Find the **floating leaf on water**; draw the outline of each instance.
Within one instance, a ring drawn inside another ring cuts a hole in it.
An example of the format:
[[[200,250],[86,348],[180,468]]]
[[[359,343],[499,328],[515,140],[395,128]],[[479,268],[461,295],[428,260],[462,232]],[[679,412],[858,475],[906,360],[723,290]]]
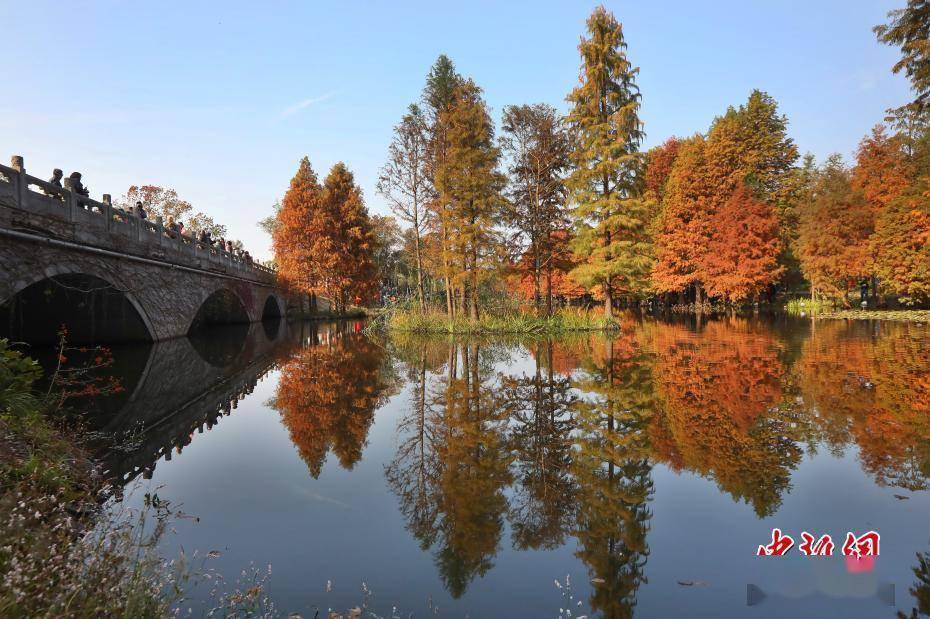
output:
[[[605,579],[601,578],[595,578],[591,579],[591,584],[602,584],[606,582]]]
[[[903,495],[898,494],[894,494],[893,497],[899,500],[909,500],[910,497]]]

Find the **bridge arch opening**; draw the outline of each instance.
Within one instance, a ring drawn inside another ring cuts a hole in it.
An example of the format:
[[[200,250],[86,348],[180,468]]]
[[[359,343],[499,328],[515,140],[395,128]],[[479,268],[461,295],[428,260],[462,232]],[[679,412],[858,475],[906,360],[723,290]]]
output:
[[[225,288],[221,288],[210,295],[202,304],[189,327],[188,334],[194,334],[212,326],[223,325],[248,324],[250,320],[244,305],[237,295]]]
[[[282,317],[281,307],[279,301],[274,294],[268,296],[264,304],[261,318],[263,321],[273,319],[278,319]]]
[[[67,329],[68,344],[122,343],[127,342],[151,342],[154,338],[142,314],[129,293],[96,276],[78,273],[53,275],[27,286],[0,305],[0,336],[16,341],[27,341],[31,343],[57,343],[59,329],[63,324]]]

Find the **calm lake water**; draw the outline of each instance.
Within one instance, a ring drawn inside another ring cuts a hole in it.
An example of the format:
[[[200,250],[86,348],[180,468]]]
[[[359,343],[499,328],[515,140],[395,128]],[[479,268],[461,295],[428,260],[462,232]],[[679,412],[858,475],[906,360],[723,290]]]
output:
[[[200,520],[181,519],[163,542],[164,554],[221,552],[208,563],[231,580],[248,566],[273,567],[268,587],[280,611],[308,617],[361,604],[363,582],[371,592],[368,605],[378,615],[408,617],[568,617],[720,617],[890,617],[917,608],[930,614],[930,329],[925,324],[723,318],[697,324],[631,320],[617,336],[585,335],[555,339],[368,338],[359,323],[268,324],[116,352],[125,393],[90,416],[95,426],[132,442],[131,448],[102,450],[112,476],[167,499]],[[841,555],[846,532],[881,534],[880,556],[857,562]],[[834,537],[834,557],[806,557],[798,551],[803,531]],[[797,540],[786,557],[756,557],[776,526]]]

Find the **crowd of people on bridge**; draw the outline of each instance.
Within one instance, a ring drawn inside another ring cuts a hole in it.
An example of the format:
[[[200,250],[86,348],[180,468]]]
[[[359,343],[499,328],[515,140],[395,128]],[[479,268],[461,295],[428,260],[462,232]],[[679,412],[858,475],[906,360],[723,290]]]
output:
[[[202,228],[196,235],[196,241],[203,245],[227,252],[233,256],[251,265],[254,261],[249,252],[229,241],[222,238],[214,239],[210,231]],[[167,222],[164,223],[165,234],[171,238],[193,238],[188,232],[182,221],[175,221],[174,216],[169,216]],[[71,191],[78,195],[89,197],[89,190],[82,184],[82,173],[75,171],[70,174],[68,178]],[[142,201],[137,201],[131,213],[121,208],[115,207],[124,216],[133,216],[145,221],[149,218]],[[61,169],[55,168],[51,177],[48,182],[51,187],[59,190],[63,189],[63,173]]]

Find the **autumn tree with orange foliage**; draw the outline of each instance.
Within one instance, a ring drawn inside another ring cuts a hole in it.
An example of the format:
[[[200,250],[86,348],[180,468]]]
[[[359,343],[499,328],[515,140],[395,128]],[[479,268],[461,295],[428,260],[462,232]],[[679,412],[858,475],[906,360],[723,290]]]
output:
[[[881,281],[882,287],[907,305],[930,302],[930,188],[925,177],[901,196],[889,203],[877,220],[874,233],[871,239],[871,252],[875,273]]]
[[[874,224],[872,208],[861,191],[857,191],[852,185],[851,173],[838,155],[833,155],[820,172],[816,185],[814,201],[801,209],[797,251],[801,264],[802,271],[810,283],[812,298],[838,298],[848,306],[847,291],[856,280],[869,273],[869,240]]]
[[[658,293],[679,293],[682,297],[686,289],[697,286],[702,280],[702,271],[705,253],[711,239],[713,211],[713,196],[706,182],[705,139],[699,134],[682,142],[665,187],[665,195],[656,225],[656,258],[651,275],[653,288]]]
[[[646,155],[645,188],[650,192],[661,202],[665,196],[665,187],[682,144],[683,140],[673,136],[660,145],[649,150]]]
[[[744,184],[736,190],[714,218],[712,235],[705,260],[705,271],[708,283],[707,291],[709,295],[719,297],[730,303],[737,304],[756,297],[777,280],[785,268],[779,264],[780,246],[778,217],[773,207],[755,198],[748,186]]]
[[[502,203],[501,193],[505,179],[498,169],[500,151],[494,141],[494,127],[480,88],[472,80],[465,80],[455,88],[451,107],[441,115],[445,129],[446,150],[442,162],[435,171],[435,184],[441,203],[446,205],[441,217],[447,241],[445,253],[457,301],[459,314],[478,320],[480,285],[499,262],[496,224]]]
[[[327,274],[327,291],[339,312],[343,313],[349,303],[361,304],[373,300],[378,292],[379,275],[374,259],[377,243],[371,220],[363,199],[361,190],[355,182],[354,176],[341,161],[333,167],[323,184],[324,208],[330,218],[328,233],[333,241],[332,245],[337,254],[336,269]]]
[[[694,290],[694,301],[699,307],[704,301],[704,289],[729,289],[731,284],[714,282],[720,271],[708,264],[715,235],[734,236],[734,231],[716,229],[718,225],[735,223],[735,218],[718,219],[718,214],[741,186],[748,182],[754,187],[756,199],[774,209],[781,228],[788,225],[787,206],[790,202],[794,167],[798,157],[797,148],[787,134],[787,119],[778,113],[776,101],[766,93],[756,90],[751,93],[746,103],[738,108],[730,107],[724,115],[715,119],[706,137],[696,136],[682,143],[668,176],[662,207],[656,226],[656,261],[652,273],[654,290],[661,293],[683,293],[689,289]],[[734,254],[731,263],[751,262],[757,259],[758,248],[752,248],[751,254]],[[776,252],[775,259],[779,258],[782,243],[767,243],[763,249]],[[768,230],[767,217],[755,228]],[[743,251],[751,250],[747,243],[740,246]],[[734,297],[724,296],[725,300],[735,301]]]
[[[304,157],[277,214],[277,225],[273,227],[273,244],[279,277],[292,288],[314,295],[326,294],[338,312],[343,312],[349,302],[361,303],[371,300],[377,291],[377,273],[373,259],[375,243],[367,210],[353,176],[343,163],[336,164],[321,187],[308,159]]]
[[[884,125],[878,125],[872,129],[872,133],[860,142],[856,155],[856,165],[852,170],[851,184],[854,189],[861,191],[873,209],[875,216],[879,215],[890,202],[900,196],[910,185],[913,179],[914,170],[905,151],[905,140],[901,134],[888,135]]]

